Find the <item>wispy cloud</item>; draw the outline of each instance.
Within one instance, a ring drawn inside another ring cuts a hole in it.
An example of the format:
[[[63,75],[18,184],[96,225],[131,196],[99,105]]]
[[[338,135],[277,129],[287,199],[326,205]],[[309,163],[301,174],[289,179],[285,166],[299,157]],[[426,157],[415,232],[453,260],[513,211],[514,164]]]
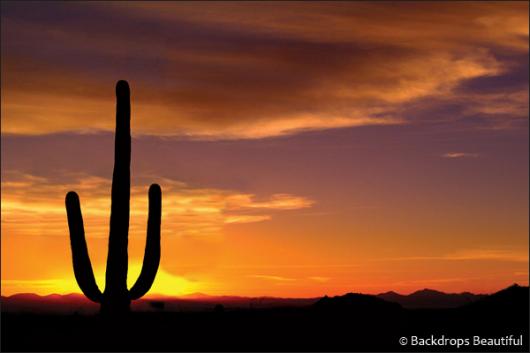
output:
[[[486,120],[495,120],[495,126],[509,126],[511,121],[526,119],[528,110],[528,85],[513,79],[528,62],[528,3],[395,4],[381,3],[295,3],[277,7],[266,3],[241,4],[203,4],[196,6],[180,3],[137,2],[129,4],[74,3],[66,8],[62,3],[25,5],[12,2],[2,5],[2,41],[5,45],[2,67],[2,133],[43,134],[56,132],[113,130],[113,81],[119,78],[129,78],[133,89],[135,134],[188,136],[203,139],[253,139],[297,133],[301,131],[383,124],[406,124],[424,121],[426,117],[410,118],[411,105],[421,103],[424,109],[440,109],[457,104],[463,108],[458,114],[443,115],[449,120],[466,118],[470,115],[482,114]],[[490,78],[491,84],[476,83],[463,90],[463,85]],[[480,91],[483,86],[490,86],[491,92]]]
[[[384,261],[388,260],[395,261],[430,261],[434,260],[451,261],[481,261],[479,260],[493,261],[528,262],[529,258],[529,253],[518,250],[494,249],[464,249],[441,255],[425,256],[411,256],[380,259]]]
[[[236,223],[251,223],[264,221],[272,219],[270,215],[227,215],[226,220],[225,218],[225,223],[229,224]]]
[[[492,260],[507,261],[524,262],[528,262],[528,252],[524,253],[525,252],[510,250],[488,249],[468,249],[454,252],[447,255],[444,257],[448,260]]]
[[[250,275],[247,277],[254,278],[281,283],[284,282],[295,282],[306,281],[308,280],[312,282],[322,283],[326,283],[330,281],[331,277],[317,276],[311,276],[300,278],[295,278],[276,275],[254,274],[255,275]]]
[[[330,279],[329,277],[317,276],[309,276],[308,279],[315,282],[324,283],[328,282]]]
[[[287,194],[273,194],[268,200],[256,201],[254,195],[248,194],[231,195],[227,200],[227,209],[231,210],[246,209],[259,209],[282,210],[291,210],[311,207],[315,201],[301,197],[297,197]]]
[[[443,158],[457,159],[460,158],[475,158],[479,157],[479,154],[477,153],[457,152],[449,152],[442,155]]]
[[[258,274],[254,275],[249,275],[249,277],[254,278],[262,279],[277,282],[291,282],[295,281],[295,279],[281,276],[271,275],[267,275]]]
[[[529,271],[515,271],[514,274],[515,276],[519,276],[528,278],[529,273],[527,272]]]
[[[145,186],[133,186],[131,192],[131,221],[130,230],[132,236],[144,234],[148,204],[147,189],[150,182],[160,182],[163,192],[163,232],[168,235],[206,235],[219,233],[225,224],[235,224],[259,222],[270,220],[273,216],[272,212],[277,212],[301,209],[311,207],[314,201],[304,197],[287,194],[274,194],[267,198],[261,198],[257,202],[255,195],[229,190],[190,187],[184,183],[170,179],[145,177],[139,177],[137,183]],[[66,180],[53,180],[28,174],[10,173],[6,172],[1,184],[2,190],[2,229],[24,235],[64,235],[67,231],[65,219],[64,196],[69,190],[74,190],[79,194],[88,237],[107,237],[110,203],[110,194],[111,180],[99,177],[81,174],[71,174],[66,176]]]

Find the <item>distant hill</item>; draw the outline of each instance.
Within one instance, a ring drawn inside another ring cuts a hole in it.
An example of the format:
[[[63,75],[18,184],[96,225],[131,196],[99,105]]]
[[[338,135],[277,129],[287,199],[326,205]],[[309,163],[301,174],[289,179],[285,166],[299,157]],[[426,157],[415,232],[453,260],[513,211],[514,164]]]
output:
[[[70,314],[76,312],[82,314],[89,314],[99,312],[99,305],[88,300],[84,295],[78,294],[72,294],[62,295],[54,294],[43,296],[30,293],[20,293],[8,297],[2,296],[1,299],[1,308],[2,312],[22,312],[45,313]]]
[[[246,309],[260,309],[290,307],[299,307],[310,306],[320,298],[286,298],[264,297],[212,296],[198,293],[176,298],[170,297],[146,298],[132,302],[132,310],[137,311],[161,311],[159,310],[178,312],[211,311],[218,304],[222,304],[227,310]],[[24,293],[1,298],[1,311],[6,312],[21,312],[67,314],[77,313],[82,314],[92,314],[99,312],[99,305],[88,300],[84,295],[74,294],[60,295],[56,294],[41,296],[36,294]]]
[[[390,302],[372,295],[368,295],[356,293],[349,293],[342,296],[329,297],[325,296],[314,304],[313,307],[320,310],[331,311],[339,311],[348,312],[353,311],[358,312],[363,311],[369,311],[372,313],[381,311],[382,312],[395,311],[401,309],[400,305],[396,303]]]
[[[467,292],[459,293],[446,293],[430,289],[423,289],[407,295],[402,295],[392,291],[384,293],[378,294],[377,297],[390,302],[394,302],[399,304],[405,308],[415,309],[416,308],[454,308],[474,302],[486,296],[482,294],[475,294]]]
[[[521,286],[517,284],[513,284],[513,285],[497,292],[491,295],[486,296],[481,300],[468,306],[470,307],[489,306],[500,306],[505,309],[518,306],[523,303],[527,305],[529,304],[529,286]]]
[[[529,287],[521,286],[515,284],[491,295],[485,296],[479,300],[463,307],[464,310],[474,314],[479,313],[486,313],[490,316],[494,316],[498,318],[504,318],[512,320],[513,317],[518,316],[515,314],[521,312],[530,313],[530,298]],[[526,317],[526,324],[528,324],[528,317]]]

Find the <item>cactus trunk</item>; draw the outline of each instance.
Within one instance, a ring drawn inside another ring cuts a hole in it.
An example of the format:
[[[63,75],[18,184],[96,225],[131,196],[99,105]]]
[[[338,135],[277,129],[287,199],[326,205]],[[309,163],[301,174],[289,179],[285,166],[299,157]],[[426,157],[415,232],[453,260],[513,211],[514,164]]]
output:
[[[102,310],[128,310],[130,302],[127,291],[128,251],[128,236],[130,201],[130,171],[131,149],[130,120],[130,94],[127,82],[119,81],[116,87],[116,96],[117,100],[116,113],[115,158],[111,196],[112,194],[109,239],[106,276],[106,285],[103,297]]]
[[[131,300],[137,299],[147,293],[154,281],[160,260],[161,188],[156,184],[151,185],[149,192],[149,210],[146,245],[143,265],[139,278],[129,292],[127,288],[128,256],[128,236],[130,205],[130,172],[131,150],[130,117],[130,91],[127,81],[119,81],[116,86],[117,104],[116,113],[115,160],[112,183],[110,227],[105,290],[101,293],[95,281],[87,249],[79,199],[75,192],[69,192],[66,197],[66,204],[75,277],[83,293],[91,300],[101,304],[101,312],[107,314],[117,314],[129,312]]]

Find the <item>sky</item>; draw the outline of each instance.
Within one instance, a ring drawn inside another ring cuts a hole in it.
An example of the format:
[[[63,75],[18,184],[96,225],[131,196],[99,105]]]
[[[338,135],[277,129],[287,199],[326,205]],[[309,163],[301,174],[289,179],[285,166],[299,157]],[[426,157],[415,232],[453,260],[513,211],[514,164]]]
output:
[[[1,2],[1,295],[28,292],[43,294],[80,292],[73,275],[64,197],[72,189],[80,196],[90,255],[98,283],[103,290],[107,249],[115,115],[115,83],[122,78],[130,82],[132,111],[131,216],[129,239],[129,284],[135,283],[142,261],[147,215],[147,188],[155,182],[162,186],[162,262],[150,295],[180,295],[196,293],[255,296],[308,297],[356,292],[377,293],[392,290],[406,294],[425,287],[451,292],[494,292],[514,283],[528,285],[529,76],[528,2],[250,2]]]

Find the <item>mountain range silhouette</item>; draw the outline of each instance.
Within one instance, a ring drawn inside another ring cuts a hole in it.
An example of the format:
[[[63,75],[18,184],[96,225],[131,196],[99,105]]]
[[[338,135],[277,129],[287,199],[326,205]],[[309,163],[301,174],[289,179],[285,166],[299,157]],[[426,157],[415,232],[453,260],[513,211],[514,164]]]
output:
[[[158,296],[148,299],[142,299],[132,303],[133,310],[140,311],[149,311],[153,309],[149,303],[163,301],[166,311],[193,311],[210,310],[213,304],[222,304],[229,309],[265,308],[284,307],[303,307],[316,303],[317,306],[336,306],[341,307],[349,302],[353,305],[375,304],[385,302],[396,303],[405,308],[452,308],[476,301],[487,295],[481,294],[474,294],[469,292],[457,293],[447,293],[430,289],[424,289],[405,295],[391,291],[375,295],[369,295],[349,293],[343,296],[333,297],[341,303],[333,304],[335,299],[326,297],[304,298],[287,298],[266,296],[258,297],[232,296],[217,296],[200,293],[192,293],[176,297],[166,296]],[[3,311],[9,312],[58,313],[96,313],[99,307],[81,294],[73,293],[64,295],[54,294],[42,296],[31,293],[20,293],[8,297],[2,296]]]

